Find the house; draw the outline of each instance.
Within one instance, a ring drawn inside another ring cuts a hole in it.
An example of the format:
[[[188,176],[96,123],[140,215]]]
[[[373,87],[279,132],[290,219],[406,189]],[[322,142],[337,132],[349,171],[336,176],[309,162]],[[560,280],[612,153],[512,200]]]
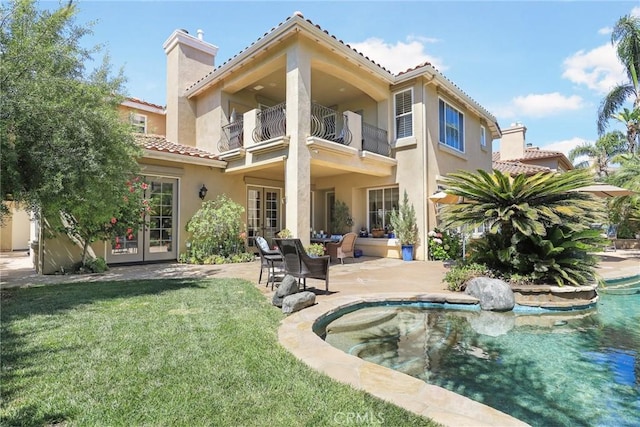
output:
[[[526,142],[526,127],[520,123],[514,123],[508,128],[502,130],[502,138],[500,144],[500,152],[493,152],[493,168],[502,172],[512,175],[524,174],[529,175],[533,175],[540,172],[563,172],[574,169],[573,165],[563,153],[555,151],[543,150]]]
[[[117,248],[101,243],[92,248],[110,263],[175,259],[184,252],[189,238],[184,227],[202,203],[200,190],[206,187],[205,201],[224,193],[246,208],[247,246],[253,249],[255,236],[270,238],[285,227],[308,244],[312,230],[330,232],[331,216],[336,200],[346,203],[354,220],[353,231],[387,225],[405,190],[416,210],[421,238],[415,253],[416,259],[427,260],[426,233],[436,225],[435,206],[426,197],[437,190],[440,178],[457,169],[492,169],[492,141],[502,136],[495,117],[427,62],[395,75],[296,12],[229,60],[216,67],[217,47],[205,41],[202,30],[195,37],[184,30],[175,30],[163,44],[167,60],[167,104],[165,109],[136,100],[125,106],[140,131],[138,138],[146,151],[140,162],[152,196],[161,199],[161,209],[150,220],[150,227],[126,245]],[[56,239],[44,243],[39,261],[43,272],[54,272],[78,251]],[[356,245],[365,255],[401,258],[400,247],[397,239],[359,237]],[[151,123],[156,114],[165,116],[165,130]]]

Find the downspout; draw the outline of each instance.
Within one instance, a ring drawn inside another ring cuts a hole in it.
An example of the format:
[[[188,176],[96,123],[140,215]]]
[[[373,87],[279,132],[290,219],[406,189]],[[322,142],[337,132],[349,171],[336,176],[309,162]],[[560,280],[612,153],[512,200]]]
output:
[[[44,274],[44,235],[43,231],[44,223],[44,216],[41,208],[40,210],[40,214],[38,232],[39,245],[38,246],[38,260],[40,267],[39,274]]]

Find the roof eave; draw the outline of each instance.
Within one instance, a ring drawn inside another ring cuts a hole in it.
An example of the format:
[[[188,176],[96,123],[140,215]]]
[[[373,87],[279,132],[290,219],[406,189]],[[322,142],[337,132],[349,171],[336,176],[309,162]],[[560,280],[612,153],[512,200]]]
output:
[[[148,159],[161,160],[189,164],[213,167],[223,169],[227,167],[227,162],[215,159],[204,157],[186,155],[168,152],[149,149],[144,148],[143,158]]]
[[[280,42],[291,36],[305,30],[317,42],[324,43],[330,50],[338,51],[359,65],[368,69],[390,84],[394,82],[394,75],[342,42],[338,40],[300,16],[294,15],[282,23],[277,27],[246,49],[225,63],[188,89],[188,98],[195,97],[226,76],[226,74],[242,66],[249,61],[259,52],[275,42]]]

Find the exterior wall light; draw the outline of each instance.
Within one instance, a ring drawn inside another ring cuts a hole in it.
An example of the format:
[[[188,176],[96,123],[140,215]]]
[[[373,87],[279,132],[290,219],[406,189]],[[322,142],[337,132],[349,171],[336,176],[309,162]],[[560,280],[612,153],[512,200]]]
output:
[[[203,200],[206,196],[208,190],[204,184],[203,184],[198,193],[200,199]]]

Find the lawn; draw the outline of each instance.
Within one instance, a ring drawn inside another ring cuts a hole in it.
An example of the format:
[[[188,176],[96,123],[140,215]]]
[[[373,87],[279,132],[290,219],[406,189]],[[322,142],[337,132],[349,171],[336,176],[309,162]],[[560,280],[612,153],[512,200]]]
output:
[[[0,425],[53,425],[254,426],[335,425],[436,425],[430,421],[317,373],[288,353],[277,341],[277,329],[282,316],[250,282],[234,279],[192,279],[66,284],[4,291],[1,309],[1,386]]]

